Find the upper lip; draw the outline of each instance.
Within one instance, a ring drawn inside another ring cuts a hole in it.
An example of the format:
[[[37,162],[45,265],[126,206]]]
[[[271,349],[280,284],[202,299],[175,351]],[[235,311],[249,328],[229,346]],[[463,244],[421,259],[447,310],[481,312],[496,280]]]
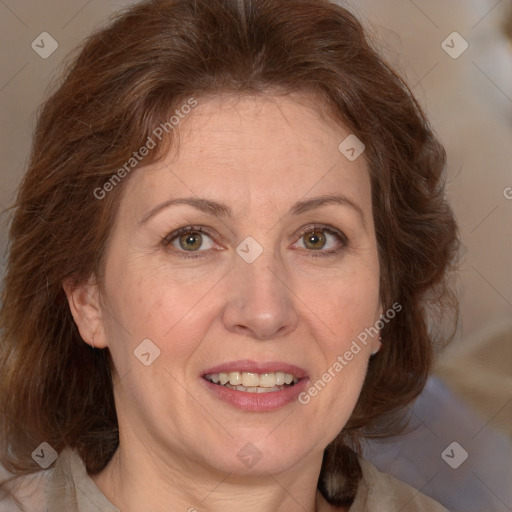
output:
[[[295,365],[282,362],[258,362],[250,360],[240,360],[223,363],[210,368],[202,372],[202,376],[220,373],[228,373],[236,371],[261,374],[265,373],[282,372],[290,374],[300,379],[307,376],[306,370]]]

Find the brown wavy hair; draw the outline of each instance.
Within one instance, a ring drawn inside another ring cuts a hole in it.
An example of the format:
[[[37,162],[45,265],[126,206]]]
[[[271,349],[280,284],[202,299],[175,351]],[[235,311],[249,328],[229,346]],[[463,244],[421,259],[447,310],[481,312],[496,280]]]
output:
[[[353,491],[330,492],[325,482],[333,455],[347,458],[347,477],[357,483],[360,473],[348,445],[369,436],[390,434],[389,423],[381,421],[409,404],[423,388],[431,368],[435,344],[450,338],[430,329],[446,311],[456,319],[457,307],[449,276],[455,263],[458,246],[458,229],[444,192],[445,151],[409,88],[380,55],[357,19],[347,10],[327,0],[160,0],[142,2],[118,14],[107,26],[90,36],[66,65],[63,77],[39,112],[29,164],[18,193],[9,236],[9,250],[0,315],[0,462],[15,475],[39,471],[30,454],[44,440],[58,452],[68,446],[76,450],[92,475],[106,466],[119,443],[108,349],[98,350],[84,343],[73,320],[63,288],[63,281],[71,277],[77,284],[95,275],[101,284],[105,249],[128,176],[100,201],[93,196],[164,121],[191,96],[199,99],[220,93],[283,95],[308,92],[320,108],[363,141],[371,178],[373,210],[380,264],[380,295],[384,311],[397,301],[403,308],[382,330],[383,348],[371,361],[361,395],[351,418],[337,439],[326,449],[319,487],[331,503],[349,502]],[[144,159],[144,166],[163,158],[175,133],[171,134]]]

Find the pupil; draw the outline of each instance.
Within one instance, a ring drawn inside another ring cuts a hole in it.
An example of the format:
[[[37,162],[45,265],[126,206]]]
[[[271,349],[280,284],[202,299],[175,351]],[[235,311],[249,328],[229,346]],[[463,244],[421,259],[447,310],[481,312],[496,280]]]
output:
[[[325,237],[320,233],[322,232],[315,231],[311,233],[309,237],[307,237],[307,242],[314,246],[312,247],[315,249],[319,248],[318,243],[319,242],[325,241]],[[322,244],[320,247],[324,246]]]
[[[197,233],[193,234],[187,234],[184,239],[184,247],[182,243],[182,247],[186,250],[192,250],[198,248],[200,245],[201,235]]]

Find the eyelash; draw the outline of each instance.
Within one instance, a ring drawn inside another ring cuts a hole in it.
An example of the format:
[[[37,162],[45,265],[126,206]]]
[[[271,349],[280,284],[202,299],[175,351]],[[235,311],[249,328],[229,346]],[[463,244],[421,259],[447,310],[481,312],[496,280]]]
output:
[[[326,251],[319,250],[315,255],[313,250],[305,250],[313,257],[328,257],[335,256],[348,246],[348,240],[344,233],[332,227],[321,224],[312,224],[307,226],[300,231],[298,239],[301,239],[305,234],[316,231],[320,231],[325,232],[336,237],[340,243],[340,247]],[[167,249],[175,239],[184,234],[191,233],[198,233],[206,235],[213,239],[213,234],[202,226],[185,226],[174,231],[165,237],[162,241],[162,245]],[[180,257],[187,259],[194,259],[206,257],[208,251],[185,251],[172,248],[173,252],[179,253]]]

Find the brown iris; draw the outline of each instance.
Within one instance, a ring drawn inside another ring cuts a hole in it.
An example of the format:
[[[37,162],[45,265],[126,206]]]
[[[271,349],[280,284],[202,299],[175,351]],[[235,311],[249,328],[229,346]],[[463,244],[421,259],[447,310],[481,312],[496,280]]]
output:
[[[202,243],[202,235],[198,231],[194,232],[190,232],[182,235],[179,238],[180,247],[187,251],[193,251],[200,248]]]
[[[322,248],[325,244],[326,238],[322,231],[312,231],[305,235],[305,246],[312,249],[317,250]],[[312,244],[309,247],[308,244]],[[317,244],[321,243],[321,245]]]

